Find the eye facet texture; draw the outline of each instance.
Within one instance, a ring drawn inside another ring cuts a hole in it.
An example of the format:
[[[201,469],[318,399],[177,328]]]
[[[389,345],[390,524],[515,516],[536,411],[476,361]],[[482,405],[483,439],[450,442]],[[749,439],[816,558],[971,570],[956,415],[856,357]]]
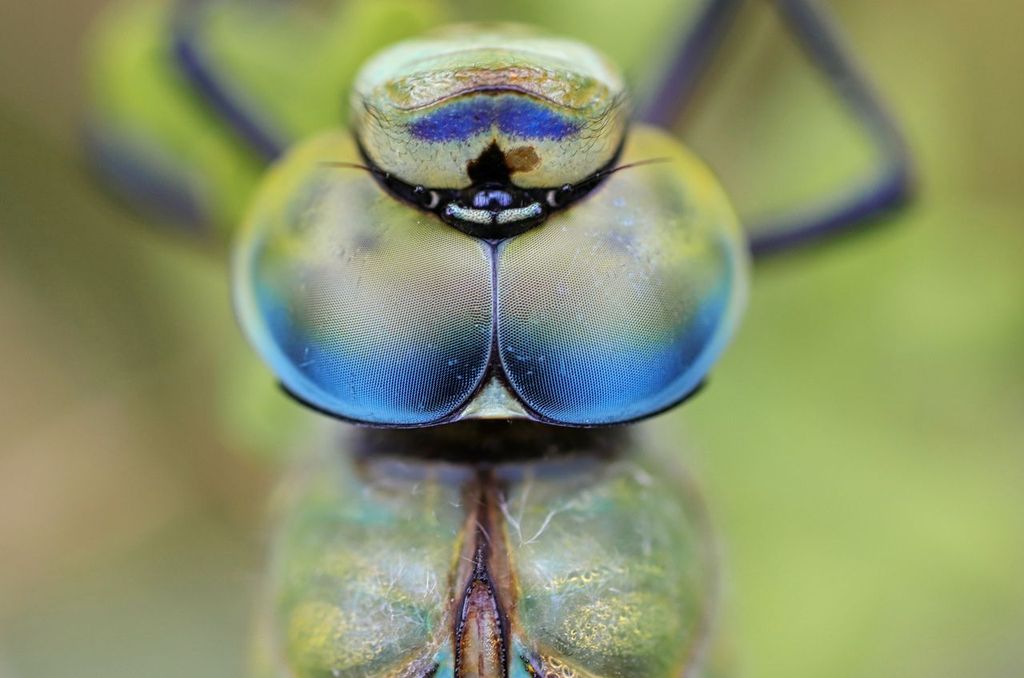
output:
[[[621,159],[622,164],[660,158],[664,161],[618,171],[581,203],[551,217],[544,225],[503,243],[498,256],[497,334],[500,360],[512,388],[531,410],[554,422],[579,425],[623,422],[652,414],[678,402],[699,385],[731,334],[745,295],[746,269],[745,246],[725,196],[706,168],[669,137],[646,127],[633,130]]]
[[[358,157],[353,142],[340,132],[321,137],[299,148],[274,171],[262,189],[237,251],[235,278],[237,307],[246,333],[289,391],[315,407],[343,418],[391,426],[427,425],[458,418],[488,377],[500,378],[533,418],[573,426],[620,423],[651,415],[680,401],[700,384],[732,333],[746,292],[745,244],[724,195],[705,167],[665,134],[640,127],[630,133],[621,163],[662,160],[615,172],[588,197],[523,234],[496,244],[470,237],[388,194],[362,170],[328,166],[331,161],[350,161]]]
[[[249,219],[236,256],[235,289],[240,318],[249,337],[289,391],[318,408],[345,418],[388,425],[414,425],[435,422],[461,409],[483,379],[490,352],[492,319],[491,269],[488,246],[385,194],[370,176],[358,170],[326,166],[327,162],[357,158],[356,150],[346,134],[333,134],[304,145],[271,174]]]

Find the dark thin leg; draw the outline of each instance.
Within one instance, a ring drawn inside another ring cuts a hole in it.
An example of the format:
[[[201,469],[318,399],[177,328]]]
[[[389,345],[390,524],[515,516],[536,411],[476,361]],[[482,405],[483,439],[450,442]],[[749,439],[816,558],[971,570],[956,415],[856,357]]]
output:
[[[868,132],[872,143],[880,155],[877,170],[866,184],[816,207],[802,209],[765,222],[752,224],[750,248],[756,256],[782,250],[860,225],[888,210],[904,203],[909,196],[911,171],[906,145],[897,126],[884,110],[841,46],[839,37],[822,11],[814,6],[813,0],[771,0],[782,18],[814,65],[824,73],[833,89]],[[640,110],[640,120],[668,128],[682,116],[693,89],[725,27],[742,0],[715,0],[688,35],[682,40],[653,99]]]
[[[742,0],[710,0],[705,10],[686,34],[678,37],[678,47],[670,59],[664,74],[653,91],[653,96],[638,108],[638,119],[653,125],[666,128],[671,127],[679,118],[688,105],[694,89],[709,60]]]
[[[193,88],[209,107],[216,114],[233,130],[240,139],[269,162],[278,157],[285,148],[284,140],[280,139],[261,122],[256,114],[249,110],[227,83],[223,83],[218,75],[210,66],[199,44],[197,32],[201,0],[182,0],[178,5],[177,14],[173,23],[172,48],[174,58],[181,72]]]
[[[895,122],[886,112],[867,83],[847,56],[836,31],[822,11],[814,6],[813,0],[774,0],[778,11],[814,64],[826,75],[831,86],[865,128],[879,156],[876,172],[865,184],[818,207],[799,211],[751,227],[751,232],[765,234],[753,236],[750,243],[752,252],[759,256],[779,251],[863,224],[889,210],[903,205],[910,196],[912,170],[906,144]]]

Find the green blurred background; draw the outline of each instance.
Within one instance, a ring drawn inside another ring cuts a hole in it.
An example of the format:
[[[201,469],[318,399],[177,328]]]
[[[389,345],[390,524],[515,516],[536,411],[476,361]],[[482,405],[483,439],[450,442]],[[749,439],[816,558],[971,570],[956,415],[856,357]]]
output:
[[[906,127],[918,166],[920,195],[914,207],[863,235],[758,265],[746,323],[700,398],[646,425],[662,441],[685,439],[690,466],[704,488],[724,543],[726,584],[719,633],[741,676],[755,678],[1024,676],[1024,191],[1024,78],[1023,5],[1017,0],[966,3],[955,0],[834,0],[830,3],[864,66]],[[234,329],[221,252],[147,228],[102,198],[82,167],[76,140],[83,93],[82,39],[102,0],[0,0],[0,475],[0,677],[243,676],[250,614],[263,565],[267,508],[280,463],[321,420],[285,402]],[[744,210],[776,207],[840,183],[864,162],[855,135],[760,1],[734,30],[679,132],[706,154]],[[651,35],[663,35],[673,2],[546,2],[524,0],[500,11],[502,16],[539,21],[590,40],[624,62],[638,79],[658,57]]]

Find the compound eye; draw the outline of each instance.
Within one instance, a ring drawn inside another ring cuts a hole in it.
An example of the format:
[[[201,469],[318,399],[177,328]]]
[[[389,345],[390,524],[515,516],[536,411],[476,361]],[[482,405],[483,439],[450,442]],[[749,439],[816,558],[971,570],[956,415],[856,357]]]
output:
[[[664,154],[672,159],[615,174],[586,200],[550,215],[544,226],[505,241],[500,248],[496,280],[497,348],[509,388],[531,412],[547,420],[566,425],[601,425],[625,422],[655,413],[680,401],[698,386],[724,347],[742,307],[746,281],[746,245],[727,199],[705,166],[661,132],[642,127],[633,131],[622,158],[627,163]],[[560,199],[562,190],[550,190]]]
[[[471,398],[486,375],[492,340],[492,273],[488,246],[389,196],[367,174],[324,170],[321,159],[356,156],[352,141],[342,132],[315,138],[293,150],[269,175],[259,192],[236,250],[234,274],[235,298],[244,331],[290,393],[318,409],[348,419],[391,426],[416,426],[436,423],[456,413]]]

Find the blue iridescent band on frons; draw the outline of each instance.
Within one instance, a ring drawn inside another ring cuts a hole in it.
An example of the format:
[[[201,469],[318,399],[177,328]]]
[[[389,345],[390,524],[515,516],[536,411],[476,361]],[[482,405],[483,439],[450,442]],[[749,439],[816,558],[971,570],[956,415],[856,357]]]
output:
[[[495,128],[506,135],[532,139],[563,139],[579,132],[579,123],[553,110],[547,105],[521,95],[497,95],[477,97],[448,103],[444,106],[426,114],[409,124],[409,129],[416,137],[429,142],[462,141]]]

